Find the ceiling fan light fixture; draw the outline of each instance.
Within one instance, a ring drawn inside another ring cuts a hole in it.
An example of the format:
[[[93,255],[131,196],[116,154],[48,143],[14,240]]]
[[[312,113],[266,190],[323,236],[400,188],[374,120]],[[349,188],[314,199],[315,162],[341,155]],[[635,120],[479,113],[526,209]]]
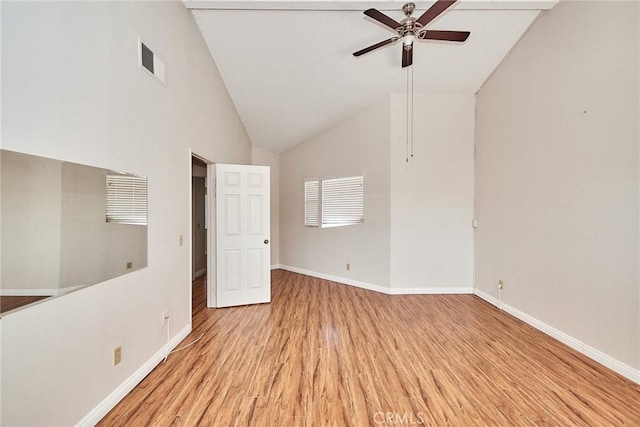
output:
[[[405,47],[412,46],[413,43],[415,39],[415,35],[412,33],[408,33],[410,34],[406,34],[403,39],[403,43]]]

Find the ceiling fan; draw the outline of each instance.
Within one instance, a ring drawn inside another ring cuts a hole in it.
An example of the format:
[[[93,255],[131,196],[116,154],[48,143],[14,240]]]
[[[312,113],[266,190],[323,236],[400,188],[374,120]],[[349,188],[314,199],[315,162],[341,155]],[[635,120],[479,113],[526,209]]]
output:
[[[415,8],[415,3],[406,3],[402,9],[406,17],[399,22],[373,8],[366,10],[364,14],[390,28],[398,35],[353,53],[353,55],[357,57],[374,50],[385,46],[393,44],[400,40],[403,40],[402,63],[402,68],[412,65],[413,53],[413,42],[416,40],[433,40],[462,42],[466,41],[470,34],[468,31],[453,31],[431,30],[426,29],[427,25],[456,2],[458,0],[438,0],[432,6],[417,19],[411,16]]]

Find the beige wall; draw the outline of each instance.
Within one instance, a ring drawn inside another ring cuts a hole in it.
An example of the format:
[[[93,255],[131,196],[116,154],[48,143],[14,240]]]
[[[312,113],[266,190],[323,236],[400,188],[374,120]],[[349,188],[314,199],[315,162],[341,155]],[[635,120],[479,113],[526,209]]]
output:
[[[168,332],[162,323],[162,312],[169,311],[171,339],[190,330],[190,262],[189,195],[191,183],[191,150],[215,162],[249,164],[252,156],[249,140],[192,15],[181,2],[2,2],[1,45],[2,65],[2,148],[147,176],[149,194],[148,267],[1,318],[1,425],[75,425],[132,377],[161,359]],[[167,65],[167,86],[163,86],[138,67],[137,39],[138,35]],[[112,366],[113,348],[122,345],[122,363]],[[184,236],[184,244],[179,246],[179,235]]]
[[[392,123],[390,154],[391,176],[391,283],[393,288],[430,288],[432,292],[471,292],[473,287],[473,164],[475,99],[474,95],[442,94],[414,94],[414,156],[406,163],[406,94],[396,94],[392,96],[391,111]]]
[[[389,228],[390,224],[389,187],[390,164],[388,159],[390,127],[389,97],[386,97],[345,120],[280,155],[280,264],[312,272],[388,287],[389,283]],[[365,200],[365,217],[364,224],[323,229],[304,226],[304,199],[303,186],[305,177],[340,177],[364,174]],[[347,262],[351,268],[346,270]]]
[[[62,211],[62,189],[61,180],[62,162],[57,162],[8,151],[1,151],[2,172],[1,176],[2,188],[1,218],[2,240],[2,257],[0,265],[0,292],[5,295],[52,295],[57,293],[60,287],[60,274]]]
[[[192,181],[192,278],[198,277],[206,272],[207,266],[207,230],[205,227],[205,222],[206,218],[205,211],[206,192],[205,177],[192,176]],[[206,170],[205,168],[200,168]]]
[[[2,280],[0,291],[1,295],[56,295],[83,286],[101,282],[147,266],[147,226],[109,223],[105,222],[106,178],[108,171],[104,169],[10,151],[2,150],[2,191],[1,195],[2,223],[5,238],[1,244],[6,250],[2,259]],[[127,262],[132,262],[132,270],[127,269]]]
[[[269,166],[270,168],[270,245],[271,266],[278,266],[280,263],[279,258],[280,244],[279,234],[280,222],[279,192],[280,160],[280,156],[256,145],[252,144],[252,165]]]
[[[473,216],[473,148],[475,99],[473,95],[437,94],[416,94],[414,139],[415,157],[406,164],[406,94],[392,94],[298,146],[281,155],[281,264],[295,269],[390,293],[471,292],[473,285],[473,237],[471,223]],[[365,173],[365,224],[327,229],[303,227],[304,203],[303,183],[305,177],[354,175]]]
[[[110,223],[105,221],[106,180],[107,170],[65,162],[62,166],[62,204],[60,250],[60,288],[72,288],[97,283],[147,266],[147,226]],[[132,265],[132,270],[126,269],[129,261]]]
[[[542,16],[478,93],[477,140],[477,215],[480,223],[476,236],[476,282],[478,290],[498,298],[497,280],[504,280],[502,302],[584,343],[586,353],[604,354],[637,371],[640,366],[639,215],[639,14],[637,2],[587,2],[562,2]]]

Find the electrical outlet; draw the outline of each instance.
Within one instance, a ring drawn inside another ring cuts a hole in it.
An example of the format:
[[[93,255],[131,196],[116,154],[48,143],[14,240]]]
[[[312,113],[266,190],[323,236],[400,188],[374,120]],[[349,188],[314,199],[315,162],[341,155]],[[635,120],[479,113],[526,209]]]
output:
[[[350,263],[347,263],[346,266],[346,270],[350,270]]]
[[[499,280],[498,283],[498,287],[499,289],[503,289],[504,285],[504,284],[503,280]]]
[[[163,313],[162,322],[163,326],[167,325],[169,318],[168,311],[164,311]]]
[[[114,349],[113,358],[113,364],[114,366],[118,365],[121,361],[121,357],[122,355],[121,350],[121,346],[119,346]]]
[[[127,269],[131,269],[132,267],[132,262],[130,261],[126,263],[126,267]]]

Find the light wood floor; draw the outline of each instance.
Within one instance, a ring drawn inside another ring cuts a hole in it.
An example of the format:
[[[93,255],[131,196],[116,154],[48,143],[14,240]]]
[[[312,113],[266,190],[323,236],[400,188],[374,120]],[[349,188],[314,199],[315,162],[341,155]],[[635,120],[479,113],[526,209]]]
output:
[[[472,295],[429,296],[389,296],[276,269],[272,274],[272,304],[223,309],[205,309],[204,281],[194,281],[194,329],[185,344],[204,332],[204,338],[191,348],[175,354],[157,368],[100,422],[102,426],[245,426],[294,426],[299,425],[354,426],[381,425],[488,426],[551,425],[588,426],[640,426],[640,387]]]

